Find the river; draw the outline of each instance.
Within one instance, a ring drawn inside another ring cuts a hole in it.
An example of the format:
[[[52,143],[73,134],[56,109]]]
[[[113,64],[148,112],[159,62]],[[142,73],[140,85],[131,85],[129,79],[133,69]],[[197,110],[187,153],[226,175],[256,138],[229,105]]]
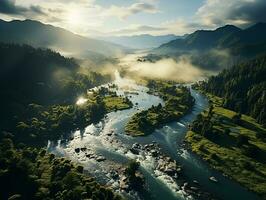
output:
[[[139,155],[135,155],[129,150],[134,143],[145,144],[157,143],[161,147],[161,151],[166,155],[177,161],[177,163],[182,165],[183,174],[188,182],[198,181],[202,189],[206,190],[219,199],[230,200],[254,200],[259,198],[253,193],[248,191],[237,183],[225,177],[220,173],[210,168],[207,164],[185,148],[183,141],[189,125],[196,117],[197,115],[208,107],[208,100],[202,95],[191,88],[191,93],[195,100],[195,104],[191,112],[183,117],[177,122],[168,124],[146,137],[140,137],[134,138],[125,134],[124,129],[125,125],[132,115],[140,110],[145,109],[163,102],[159,97],[153,95],[147,94],[148,88],[136,84],[134,81],[121,78],[117,72],[114,83],[119,86],[117,93],[123,95],[127,95],[135,106],[131,109],[109,113],[97,124],[91,124],[83,130],[75,131],[71,139],[66,139],[54,143],[50,141],[47,147],[49,151],[54,153],[59,156],[63,156],[68,158],[75,162],[82,164],[87,172],[97,178],[97,180],[112,187],[115,191],[119,192],[119,180],[114,179],[111,172],[115,171],[119,172],[119,168],[125,164],[131,159],[135,159],[140,162],[142,172],[144,175],[149,190],[148,194],[143,194],[143,199],[156,200],[166,199],[164,200],[194,199],[188,195],[176,181],[167,175],[155,170],[156,160],[144,152]],[[126,197],[134,199],[138,199],[138,195],[132,192]],[[209,180],[210,175],[218,179],[219,183],[214,183]],[[78,148],[85,148],[78,153],[74,150]]]

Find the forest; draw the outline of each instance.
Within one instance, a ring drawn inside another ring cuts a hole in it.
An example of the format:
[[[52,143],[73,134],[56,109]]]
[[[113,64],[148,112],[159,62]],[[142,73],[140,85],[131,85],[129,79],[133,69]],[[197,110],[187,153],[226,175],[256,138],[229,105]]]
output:
[[[247,114],[255,118],[262,125],[266,126],[266,78],[266,56],[262,56],[252,60],[248,62],[243,63],[224,70],[216,76],[210,77],[207,81],[201,82],[196,86],[197,87],[204,91],[215,95],[223,98],[223,106],[227,108],[243,114]]]
[[[47,49],[38,49],[25,45],[0,44],[1,82],[0,87],[1,99],[0,110],[1,108],[0,123],[1,136],[4,133],[10,133],[15,135],[14,141],[18,143],[21,142],[33,145],[42,145],[46,144],[48,139],[57,139],[65,135],[78,128],[84,128],[85,126],[102,118],[106,112],[117,109],[124,109],[131,106],[131,102],[125,100],[115,95],[107,97],[108,91],[103,90],[98,92],[94,92],[89,101],[85,102],[82,106],[76,105],[76,102],[80,96],[86,95],[88,89],[105,83],[111,80],[110,75],[103,75],[80,68],[74,59],[64,57],[57,53]],[[114,99],[116,102],[111,103]]]
[[[57,157],[53,154],[49,154],[43,149],[38,149],[20,144],[20,145],[15,146],[12,140],[12,136],[7,134],[0,142],[0,181],[1,179],[0,196],[1,199],[24,200],[34,199],[57,200],[77,200],[90,198],[96,200],[108,199],[109,200],[118,200],[123,198],[113,193],[111,190],[99,185],[95,180],[87,175],[83,174],[83,167],[72,162],[68,159]]]

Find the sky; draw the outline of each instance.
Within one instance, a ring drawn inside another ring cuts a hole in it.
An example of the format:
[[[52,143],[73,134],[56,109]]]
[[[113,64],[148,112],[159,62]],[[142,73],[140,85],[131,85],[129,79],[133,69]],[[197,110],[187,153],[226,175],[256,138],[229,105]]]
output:
[[[8,20],[21,19],[19,20],[29,19],[36,20],[64,28],[81,35],[94,37],[101,36],[141,35],[139,34],[164,35],[169,34],[182,35],[193,32],[200,29],[213,29],[228,24],[232,24],[244,28],[259,22],[266,22],[266,0],[0,0],[0,19]]]

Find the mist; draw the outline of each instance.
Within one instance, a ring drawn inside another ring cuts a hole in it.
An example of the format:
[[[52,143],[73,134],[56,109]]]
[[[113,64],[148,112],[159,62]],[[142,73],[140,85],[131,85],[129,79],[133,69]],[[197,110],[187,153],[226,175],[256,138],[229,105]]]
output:
[[[169,58],[160,60],[155,62],[139,62],[131,63],[128,67],[127,69],[129,73],[139,77],[142,78],[160,79],[167,80],[171,80],[179,82],[192,82],[200,80],[204,78],[206,73],[202,70],[201,70],[196,66],[192,64],[189,58],[185,57],[181,57],[176,61],[173,59]]]

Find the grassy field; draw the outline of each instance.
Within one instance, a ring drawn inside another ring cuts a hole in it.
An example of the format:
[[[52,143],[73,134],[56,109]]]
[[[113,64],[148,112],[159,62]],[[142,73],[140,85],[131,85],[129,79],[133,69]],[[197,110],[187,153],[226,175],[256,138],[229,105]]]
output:
[[[118,110],[122,110],[132,108],[132,106],[133,106],[131,102],[126,100],[125,98],[116,96],[115,97],[111,96],[105,96],[103,100],[105,104],[105,106],[107,110],[107,112],[115,111]]]
[[[126,133],[132,136],[144,136],[153,133],[156,128],[159,128],[166,123],[168,123],[177,120],[190,110],[194,103],[194,100],[190,93],[189,89],[184,87],[176,87],[174,83],[165,82],[161,81],[154,81],[148,86],[150,89],[150,93],[156,94],[160,96],[165,101],[165,105],[163,107],[160,103],[158,106],[153,106],[147,110],[142,111],[134,115],[127,124],[125,128]]]
[[[212,121],[213,127],[213,137],[209,139],[201,134],[191,131],[187,132],[186,141],[190,144],[192,151],[201,156],[205,160],[214,168],[221,171],[234,179],[249,189],[260,194],[263,199],[266,199],[266,130],[252,118],[242,114],[240,123],[235,123],[233,118],[236,114],[235,112],[221,107],[222,98],[208,95],[214,105]],[[243,136],[249,140],[245,143],[239,146],[239,138]],[[206,112],[202,114],[206,116]]]

